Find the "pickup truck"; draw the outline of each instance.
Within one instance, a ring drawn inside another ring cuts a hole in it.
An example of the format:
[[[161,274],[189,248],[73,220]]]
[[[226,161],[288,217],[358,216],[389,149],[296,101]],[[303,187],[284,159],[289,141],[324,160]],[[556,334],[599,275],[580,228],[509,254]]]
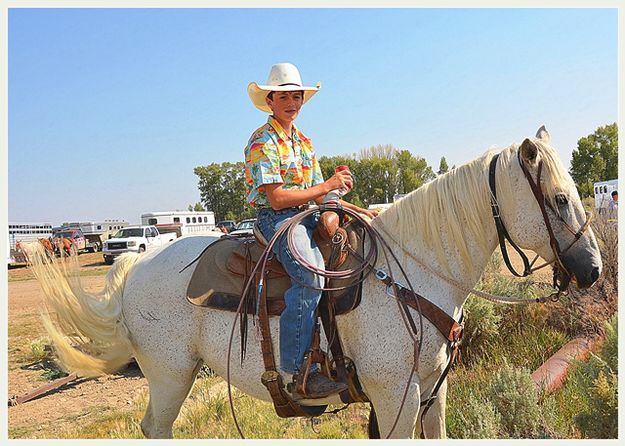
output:
[[[98,235],[85,235],[80,228],[64,227],[53,235],[53,245],[56,253],[60,253],[61,245],[61,240],[65,238],[69,239],[72,245],[72,250],[77,254],[84,251],[97,252],[100,248],[102,243]]]
[[[116,257],[126,252],[135,252],[140,253],[159,248],[176,239],[176,233],[172,233],[160,234],[157,228],[151,224],[147,226],[129,226],[120,230],[104,243],[102,251],[105,263],[110,266]]]

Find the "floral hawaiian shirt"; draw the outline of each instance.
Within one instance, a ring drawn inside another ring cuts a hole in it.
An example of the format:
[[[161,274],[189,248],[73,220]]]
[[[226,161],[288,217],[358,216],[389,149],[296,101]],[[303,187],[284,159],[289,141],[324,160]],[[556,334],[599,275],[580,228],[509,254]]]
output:
[[[292,136],[292,143],[288,138],[283,128],[273,116],[269,116],[268,122],[253,133],[245,149],[245,173],[247,201],[254,207],[261,207],[270,206],[266,193],[258,188],[266,184],[284,183],[283,189],[290,189],[303,190],[323,182],[323,176],[310,139],[293,125]]]

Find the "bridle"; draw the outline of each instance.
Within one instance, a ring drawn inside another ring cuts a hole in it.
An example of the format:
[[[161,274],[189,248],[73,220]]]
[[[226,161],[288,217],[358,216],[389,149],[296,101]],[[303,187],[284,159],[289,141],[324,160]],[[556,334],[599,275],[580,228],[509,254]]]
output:
[[[496,154],[492,159],[489,166],[489,180],[491,208],[497,231],[500,247],[505,264],[511,273],[518,277],[525,277],[546,266],[553,264],[554,273],[553,278],[553,287],[558,289],[558,294],[567,290],[572,276],[563,263],[562,257],[581,237],[587,231],[592,220],[592,212],[586,212],[586,220],[579,230],[575,231],[559,214],[545,197],[540,184],[543,165],[543,160],[539,162],[536,182],[532,177],[521,157],[520,148],[517,152],[518,161],[541,211],[550,240],[550,246],[554,254],[554,259],[539,266],[533,267],[539,255],[537,255],[531,263],[525,254],[511,238],[503,223],[499,206],[497,201],[495,173],[497,162],[500,154]],[[564,225],[573,235],[574,239],[566,249],[561,250],[559,243],[555,236],[547,210],[547,206]],[[521,258],[524,266],[524,273],[519,273],[513,268],[508,255],[505,241],[507,240]]]

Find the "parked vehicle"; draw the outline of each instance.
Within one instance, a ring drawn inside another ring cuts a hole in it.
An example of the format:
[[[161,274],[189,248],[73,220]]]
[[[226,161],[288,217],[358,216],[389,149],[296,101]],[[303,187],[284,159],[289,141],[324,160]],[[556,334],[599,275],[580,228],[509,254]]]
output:
[[[25,264],[27,260],[25,253],[20,249],[20,244],[36,242],[40,238],[46,239],[51,237],[53,233],[53,229],[51,223],[30,222],[26,223],[16,222],[9,222],[8,227],[8,252],[7,261],[8,265]]]
[[[119,230],[129,225],[126,221],[114,219],[116,220],[93,221],[71,222],[64,222],[60,228],[55,228],[56,230],[69,229],[80,229],[91,246],[91,251],[96,252],[102,250],[103,242],[108,239]]]
[[[160,234],[157,228],[152,224],[147,226],[131,226],[124,228],[119,231],[110,239],[105,242],[102,250],[105,263],[109,265],[113,263],[114,258],[126,252],[135,252],[140,253],[156,249],[173,241],[177,238],[175,233]]]
[[[233,220],[225,220],[218,222],[216,226],[219,228],[220,227],[224,227],[228,232],[229,233],[234,230],[236,229],[237,223]]]
[[[594,187],[595,209],[597,209],[598,213],[601,214],[605,213],[607,209],[609,204],[612,199],[611,194],[614,190],[618,190],[618,179],[611,180],[599,182],[594,183]]]
[[[142,213],[141,217],[141,225],[153,225],[157,227],[161,234],[168,232],[177,232],[180,236],[195,235],[215,235],[216,227],[214,213],[211,211],[165,211],[159,212]]]
[[[230,235],[240,235],[249,234],[249,235],[253,234],[253,228],[256,221],[255,217],[254,219],[246,219],[241,221],[236,227],[236,229],[231,232],[230,231]]]
[[[63,228],[53,234],[53,244],[56,253],[59,253],[62,248],[62,240],[65,238],[71,242],[73,252],[77,254],[81,252],[96,252],[100,249],[102,242],[99,235],[94,235],[86,236],[81,229],[75,228]]]

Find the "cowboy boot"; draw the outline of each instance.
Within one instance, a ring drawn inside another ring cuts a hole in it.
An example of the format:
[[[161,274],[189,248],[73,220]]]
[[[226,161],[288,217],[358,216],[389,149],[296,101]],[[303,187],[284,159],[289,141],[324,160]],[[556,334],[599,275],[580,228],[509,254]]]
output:
[[[297,374],[293,376],[293,382],[287,385],[287,389],[292,395],[293,399],[312,399],[323,398],[333,394],[339,393],[348,390],[348,386],[344,383],[334,381],[324,375],[318,371],[314,371],[309,374],[306,380],[303,394],[296,384],[302,378]]]

